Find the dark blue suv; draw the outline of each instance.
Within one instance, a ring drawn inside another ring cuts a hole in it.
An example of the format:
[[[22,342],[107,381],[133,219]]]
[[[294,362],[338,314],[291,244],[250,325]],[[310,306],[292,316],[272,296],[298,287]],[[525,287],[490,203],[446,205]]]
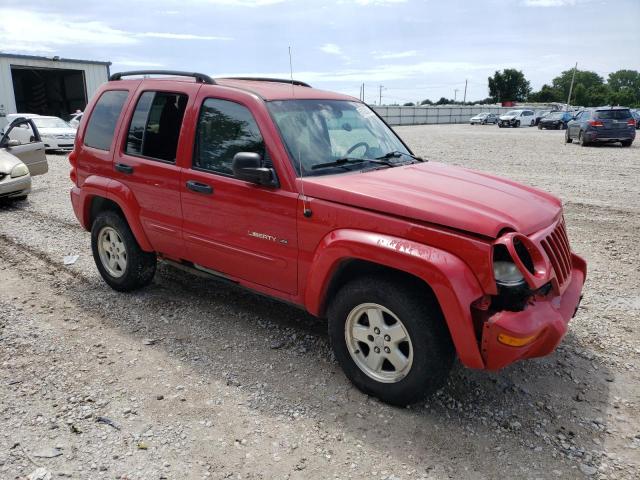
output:
[[[570,143],[575,139],[583,146],[598,143],[603,143],[620,142],[623,147],[630,147],[635,137],[635,121],[629,108],[623,107],[599,107],[581,111],[567,124],[567,128],[565,136],[565,143]]]

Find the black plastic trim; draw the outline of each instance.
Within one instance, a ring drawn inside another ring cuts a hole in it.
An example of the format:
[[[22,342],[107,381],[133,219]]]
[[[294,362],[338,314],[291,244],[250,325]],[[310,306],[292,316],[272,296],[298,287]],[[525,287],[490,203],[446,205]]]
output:
[[[298,80],[282,79],[266,77],[223,77],[219,79],[237,80],[252,81],[269,82],[280,83],[291,84],[304,87],[312,88],[311,85],[304,82]]]
[[[194,72],[190,72],[167,70],[140,70],[136,71],[118,72],[113,74],[109,77],[109,81],[114,81],[121,80],[124,76],[147,75],[165,75],[174,76],[193,77],[200,83],[215,85],[216,83],[211,77],[205,74]]]

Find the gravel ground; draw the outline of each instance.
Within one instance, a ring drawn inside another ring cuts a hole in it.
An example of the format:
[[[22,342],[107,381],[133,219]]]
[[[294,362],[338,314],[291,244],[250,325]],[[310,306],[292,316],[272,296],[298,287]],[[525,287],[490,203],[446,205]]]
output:
[[[405,127],[397,129],[416,153],[427,158],[499,174],[551,191],[563,198],[572,248],[586,257],[590,267],[584,300],[565,340],[552,356],[515,364],[495,374],[455,367],[449,384],[425,403],[404,410],[390,407],[360,393],[349,384],[330,354],[325,324],[296,309],[211,280],[201,279],[160,264],[153,286],[132,294],[117,294],[100,280],[91,257],[89,234],[78,227],[68,199],[68,164],[64,156],[49,156],[51,173],[34,179],[34,191],[27,202],[0,206],[0,479],[72,478],[83,479],[315,478],[432,479],[561,478],[634,479],[640,478],[640,286],[638,233],[640,226],[640,142],[627,149],[615,146],[591,148],[563,144],[561,132],[459,125]],[[63,266],[64,255],[79,254],[76,264]]]

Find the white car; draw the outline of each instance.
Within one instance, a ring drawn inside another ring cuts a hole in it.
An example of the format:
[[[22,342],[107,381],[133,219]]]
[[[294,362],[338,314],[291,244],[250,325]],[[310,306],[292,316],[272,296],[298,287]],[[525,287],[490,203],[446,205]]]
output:
[[[513,110],[509,111],[505,114],[500,116],[498,120],[498,127],[502,128],[505,127],[516,127],[527,126],[527,127],[535,125],[535,116],[534,111],[525,109],[519,110]]]
[[[16,118],[23,118],[32,119],[39,131],[46,150],[64,150],[69,151],[73,149],[76,134],[76,130],[63,120],[58,117],[50,116],[43,116],[35,114],[10,114],[6,116],[8,124],[4,129],[5,132]],[[29,127],[23,124],[14,132],[12,138],[20,141],[23,145],[30,142],[32,133]]]
[[[11,127],[5,128],[5,133],[0,136],[0,200],[5,199],[22,200],[26,199],[31,190],[31,176],[48,173],[48,166],[44,144],[41,140],[37,129],[29,118],[14,123]],[[25,130],[24,124],[30,134],[30,141],[24,144],[14,137],[16,132]]]
[[[77,112],[73,114],[72,114],[70,119],[68,123],[75,129],[77,130],[77,128],[78,128],[83,115],[83,112]]]

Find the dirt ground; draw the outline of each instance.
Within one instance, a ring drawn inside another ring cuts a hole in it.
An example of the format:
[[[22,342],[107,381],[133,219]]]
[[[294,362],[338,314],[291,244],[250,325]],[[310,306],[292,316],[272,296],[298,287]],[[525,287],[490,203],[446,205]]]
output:
[[[507,130],[489,126],[440,126],[399,127],[398,131],[419,156],[494,173],[551,191],[563,198],[572,248],[588,260],[589,272],[583,303],[558,351],[546,358],[522,362],[495,373],[472,371],[457,365],[447,386],[425,403],[406,409],[392,408],[364,395],[350,385],[331,356],[324,323],[296,309],[235,288],[160,265],[153,285],[133,294],[116,294],[101,281],[91,257],[89,234],[78,227],[69,202],[68,162],[63,155],[49,155],[51,173],[34,179],[34,190],[28,201],[0,207],[0,479],[51,478],[98,479],[302,478],[441,479],[565,479],[569,478],[638,479],[640,475],[640,145],[588,148],[563,144],[563,132],[528,129]],[[77,263],[65,267],[63,257],[78,254]]]

